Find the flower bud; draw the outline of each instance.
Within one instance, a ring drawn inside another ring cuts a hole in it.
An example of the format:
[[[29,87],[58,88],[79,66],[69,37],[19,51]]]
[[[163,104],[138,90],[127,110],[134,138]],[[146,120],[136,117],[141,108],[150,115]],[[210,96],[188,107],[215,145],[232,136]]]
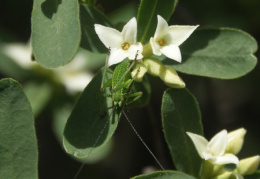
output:
[[[185,83],[183,81],[178,75],[176,71],[170,67],[166,67],[163,71],[163,73],[161,73],[160,77],[166,84],[168,86],[172,88],[183,88],[185,87]]]
[[[240,160],[240,165],[236,168],[236,172],[237,172],[242,175],[249,175],[254,173],[257,169],[259,165],[260,160],[260,156],[258,155],[244,159]]]
[[[142,53],[143,57],[149,57],[153,55],[153,51],[151,46],[150,43],[148,43],[144,46],[143,47],[143,52]]]
[[[147,69],[145,65],[141,63],[136,63],[131,73],[131,77],[134,78],[135,76],[135,81],[140,82],[143,80],[143,77],[147,71]]]
[[[246,133],[246,130],[243,128],[239,128],[239,129],[232,131],[228,133],[228,140],[227,145],[225,151],[225,153],[231,153],[235,155],[238,154],[242,147],[244,142],[244,137]]]
[[[213,178],[214,179],[230,179],[231,175],[232,177],[232,172],[228,171],[224,171],[222,172]]]
[[[164,65],[158,60],[154,58],[145,58],[144,60],[143,58],[143,63],[147,68],[147,72],[152,75],[155,76],[160,76],[161,72],[164,70]]]
[[[158,76],[164,81],[166,85],[172,88],[184,88],[185,86],[185,84],[174,69],[170,67],[166,67],[158,60],[154,58],[146,58],[144,59],[143,60],[143,64],[146,66],[147,70],[148,73],[154,76]]]

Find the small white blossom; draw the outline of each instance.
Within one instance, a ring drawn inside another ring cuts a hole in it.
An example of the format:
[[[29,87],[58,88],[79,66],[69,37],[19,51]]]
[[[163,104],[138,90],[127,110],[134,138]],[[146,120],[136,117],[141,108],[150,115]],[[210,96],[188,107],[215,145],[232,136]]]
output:
[[[158,18],[158,22],[154,37],[151,37],[150,42],[153,52],[155,55],[159,56],[163,54],[169,58],[179,62],[182,60],[180,51],[179,46],[180,45],[187,39],[198,26],[182,26],[178,25],[168,26],[168,24],[165,19],[164,19],[159,15],[156,17]]]
[[[191,139],[194,144],[197,151],[201,158],[207,160],[213,164],[218,165],[233,163],[238,165],[240,163],[239,162],[238,158],[234,155],[229,153],[225,153],[225,149],[227,144],[228,139],[226,130],[222,130],[222,131],[218,133],[209,141],[202,136],[188,132],[187,133]]]
[[[73,61],[66,65],[58,68],[52,71],[55,76],[65,87],[68,93],[71,94],[75,94],[75,93],[83,91],[86,86],[91,80],[93,78],[93,74],[90,73],[85,70],[85,68],[87,64],[86,55],[83,53],[79,51],[75,57]],[[38,70],[42,67],[36,62],[31,60],[31,56],[32,50],[30,43],[25,44],[21,43],[5,43],[7,44],[2,44],[0,47],[0,51],[9,57],[22,68],[28,70],[33,70],[36,66]],[[42,68],[43,72],[45,69]],[[49,71],[45,71],[46,73]]]
[[[136,42],[137,30],[137,23],[135,18],[132,18],[123,28],[122,32],[119,32],[118,30],[108,27],[103,26],[98,24],[95,24],[95,30],[99,38],[102,42],[107,48],[111,48],[110,56],[108,62],[108,66],[119,63],[128,57],[130,60],[134,60],[138,50],[138,54],[137,59],[141,59],[143,58],[142,54],[143,48],[142,44],[140,42]]]

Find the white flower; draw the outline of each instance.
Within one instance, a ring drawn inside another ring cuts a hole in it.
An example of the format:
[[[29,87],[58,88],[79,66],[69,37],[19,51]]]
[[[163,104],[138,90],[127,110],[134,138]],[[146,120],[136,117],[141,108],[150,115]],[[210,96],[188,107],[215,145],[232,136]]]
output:
[[[158,18],[158,22],[154,37],[151,37],[150,42],[153,52],[155,55],[159,56],[163,54],[169,58],[175,60],[179,62],[182,60],[180,51],[179,46],[180,45],[187,39],[198,26],[181,26],[177,25],[169,26],[168,25],[165,19],[164,19],[159,15],[156,17]]]
[[[32,68],[33,65],[37,65],[37,63],[32,61],[31,58],[32,48],[30,44],[30,42],[26,43],[28,44],[20,43],[10,43],[2,44],[1,49],[2,52],[12,59],[20,66],[25,69],[29,69]]]
[[[98,24],[95,24],[95,30],[97,34],[102,42],[107,48],[111,48],[111,53],[108,62],[108,66],[119,63],[128,57],[130,60],[134,60],[138,50],[138,54],[137,59],[141,59],[143,58],[142,54],[143,48],[142,44],[140,42],[136,42],[137,30],[137,23],[135,18],[132,18],[123,28],[122,32],[119,32],[118,30],[108,27],[103,26]]]
[[[82,53],[84,52],[79,51],[71,62],[66,65],[55,69],[54,72],[54,73],[63,84],[65,87],[68,93],[72,95],[78,92],[82,92],[87,85],[92,79],[94,75],[86,71],[86,68],[88,60],[86,58],[86,54]]]
[[[229,153],[225,153],[225,149],[227,144],[228,137],[227,139],[227,132],[226,130],[222,130],[222,131],[215,135],[209,142],[202,136],[188,132],[187,133],[191,139],[194,144],[197,151],[201,158],[209,161],[213,164],[220,165],[224,164],[233,163],[238,165],[240,163],[239,162],[238,158],[234,155]]]
[[[86,71],[85,67],[87,66],[87,61],[86,56],[83,52],[79,51],[72,62],[62,67],[60,67],[52,71],[56,78],[64,85],[66,89],[69,94],[75,94],[75,93],[83,91],[86,86],[91,80],[93,78],[93,74],[90,73]],[[36,62],[31,60],[31,56],[32,50],[30,43],[25,44],[21,43],[8,43],[4,44],[1,44],[0,49],[0,51],[9,57],[22,68],[28,70],[34,70],[35,66],[37,70],[41,69],[43,73],[44,72],[49,73],[49,71],[48,71],[43,68]]]

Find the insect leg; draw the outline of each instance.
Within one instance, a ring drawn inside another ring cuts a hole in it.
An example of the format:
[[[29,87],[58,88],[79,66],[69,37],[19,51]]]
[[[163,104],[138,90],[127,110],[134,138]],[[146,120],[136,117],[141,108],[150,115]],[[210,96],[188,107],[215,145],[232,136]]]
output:
[[[118,79],[118,81],[114,87],[113,91],[117,91],[117,89],[118,83],[119,85],[124,78],[130,71],[134,65],[137,59],[138,53],[138,49],[134,60],[131,64],[130,66],[125,72],[120,79],[119,81]]]
[[[128,102],[126,102],[126,105],[128,105],[137,100],[141,98],[143,94],[142,92],[134,92],[136,93],[132,93],[124,95],[123,97],[128,99],[129,98],[135,97],[133,99]]]

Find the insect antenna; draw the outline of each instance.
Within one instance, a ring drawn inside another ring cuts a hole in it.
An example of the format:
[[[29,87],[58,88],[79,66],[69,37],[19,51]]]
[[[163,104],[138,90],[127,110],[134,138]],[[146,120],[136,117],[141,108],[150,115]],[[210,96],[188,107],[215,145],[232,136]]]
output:
[[[131,122],[130,119],[129,119],[123,109],[122,112],[125,117],[130,125],[134,132],[145,147],[151,155],[162,170],[165,170],[161,163],[159,161],[151,150],[141,137]]]
[[[100,138],[105,130],[105,129],[107,126],[109,122],[110,117],[112,116],[116,108],[116,107],[115,105],[112,109],[112,111],[109,116],[108,119],[105,124],[96,140],[92,148],[89,152],[89,155],[96,146]],[[82,170],[83,168],[86,163],[87,162],[83,162],[80,167],[77,171],[73,178],[74,179],[76,179]]]

